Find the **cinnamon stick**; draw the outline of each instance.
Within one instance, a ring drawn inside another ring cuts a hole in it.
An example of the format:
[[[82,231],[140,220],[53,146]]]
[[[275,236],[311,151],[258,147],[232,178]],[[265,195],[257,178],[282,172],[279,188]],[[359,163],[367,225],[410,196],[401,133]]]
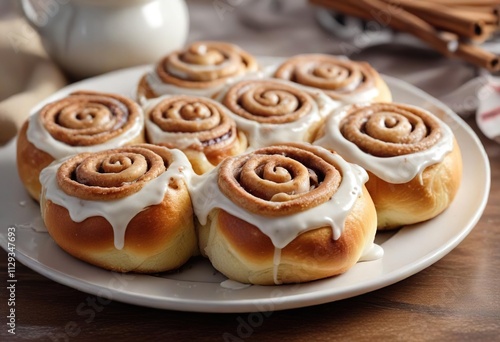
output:
[[[354,15],[367,20],[376,20],[380,25],[393,28],[397,30],[408,32],[420,39],[436,50],[445,55],[450,55],[456,44],[457,36],[448,34],[446,35],[442,34],[429,24],[416,16],[402,9],[379,0],[359,0],[351,2],[324,0],[310,0],[311,3],[315,4],[350,15]]]
[[[399,7],[398,11],[393,14],[392,21],[395,28],[410,33],[423,41],[444,55],[449,55],[450,52],[454,50],[456,38],[456,36],[451,34],[442,34],[431,25],[417,16]],[[372,11],[390,11],[392,7],[381,0],[357,0]]]
[[[498,24],[498,17],[496,11],[493,7],[453,7],[446,9],[451,13],[457,16],[464,18],[469,17],[474,18],[482,21],[486,24]],[[489,11],[481,11],[481,9],[486,9]]]
[[[475,15],[477,13],[483,13],[496,14],[499,5],[495,6],[479,6],[469,5],[471,6],[463,5],[453,5],[450,9],[464,11],[468,13],[471,13],[471,15]]]
[[[365,10],[361,8],[348,2],[344,2],[328,0],[309,0],[310,3],[323,7],[324,7],[337,12],[367,20],[373,20],[372,15]]]
[[[476,43],[485,41],[495,32],[499,31],[500,0],[432,0],[371,0],[353,0],[349,1],[335,0],[308,0],[312,3],[331,9],[338,12],[368,20],[373,20],[384,26],[409,33],[413,35],[444,55],[460,58],[466,61],[492,71],[500,71],[500,58],[496,55],[483,49]]]
[[[410,0],[382,0],[392,4],[397,4],[406,10],[416,15],[436,28],[456,33],[465,37],[472,38],[482,35],[486,24],[483,20],[479,19],[475,16],[464,15],[464,12],[455,11],[451,8],[447,8],[438,4],[425,2],[418,2]]]
[[[418,0],[416,1],[423,2],[430,2],[436,4],[444,5],[449,6],[491,6],[500,5],[500,0]]]
[[[498,29],[498,25],[497,24],[491,25],[485,25],[485,26],[483,30],[483,34],[479,36],[470,39],[470,41],[476,44],[480,44],[483,43],[489,39]]]

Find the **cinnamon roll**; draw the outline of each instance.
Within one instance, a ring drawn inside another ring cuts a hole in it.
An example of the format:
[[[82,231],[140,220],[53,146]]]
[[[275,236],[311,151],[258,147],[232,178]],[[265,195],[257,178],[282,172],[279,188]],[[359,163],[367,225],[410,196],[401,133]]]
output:
[[[221,104],[210,99],[206,98],[182,95],[175,96],[165,96],[150,101],[145,108],[145,124],[148,141],[152,143],[180,149],[185,152],[196,173],[201,174],[211,170],[226,157],[239,154],[245,151],[248,145],[246,135],[237,129],[236,124]]]
[[[79,91],[46,105],[27,120],[20,131],[17,142],[17,163],[19,176],[32,197],[38,200],[40,192],[39,174],[41,170],[55,160],[85,151],[97,151],[125,145],[144,142],[144,127],[142,110],[138,104],[122,95],[85,91]]]
[[[325,117],[339,105],[320,91],[309,89],[305,89],[290,82],[273,79],[252,79],[238,82],[231,86],[227,90],[221,97],[221,101],[230,111],[239,128],[247,134],[249,139],[249,144],[253,149],[281,142],[311,142],[319,125]]]
[[[231,279],[245,283],[265,285],[304,282],[336,275],[345,272],[372,248],[376,229],[376,215],[373,203],[363,184],[368,176],[362,168],[344,161],[341,157],[322,148],[302,143],[277,145],[258,149],[248,154],[227,158],[215,169],[195,181],[192,187],[194,209],[199,222],[199,242],[201,252],[209,258],[215,268]]]
[[[258,71],[258,65],[256,59],[250,54],[233,44],[209,41],[193,42],[183,50],[173,52],[162,59],[156,66],[155,70],[143,76],[138,84],[138,97],[140,101],[168,94],[182,94],[209,97],[221,90],[228,81],[244,76],[245,74]]]
[[[337,57],[329,55],[319,54],[304,54],[295,56],[287,60],[278,67],[274,76],[278,78],[288,80],[306,86],[317,88],[322,90],[333,99],[347,103],[356,103],[369,101],[390,102],[392,98],[390,91],[387,85],[375,69],[365,62],[358,62],[350,60],[344,57]]]
[[[139,272],[143,273],[160,272],[178,268],[197,252],[197,245],[191,201],[186,182],[193,174],[188,160],[181,151],[153,145],[142,144],[91,153],[82,153],[54,163],[43,170],[40,177],[42,185],[41,202],[42,217],[49,233],[56,243],[69,254],[88,263],[110,270],[122,272]]]
[[[349,161],[357,164],[368,170],[369,178],[366,186],[372,197],[377,210],[379,229],[390,229],[427,220],[436,216],[448,207],[457,193],[461,181],[462,167],[461,154],[458,145],[450,128],[430,112],[414,106],[394,103],[375,103],[345,106],[331,115],[320,130],[316,144],[336,151]]]

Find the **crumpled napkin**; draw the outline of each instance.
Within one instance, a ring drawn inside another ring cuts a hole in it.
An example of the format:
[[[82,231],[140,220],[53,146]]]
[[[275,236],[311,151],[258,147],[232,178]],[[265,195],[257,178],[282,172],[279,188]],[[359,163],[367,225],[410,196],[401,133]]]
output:
[[[31,108],[39,102],[65,85],[67,82],[63,74],[59,69],[46,55],[40,43],[40,39],[34,30],[20,16],[9,14],[8,18],[0,16],[0,73],[1,77],[0,84],[0,145],[5,144],[16,135],[19,129],[30,113]]]

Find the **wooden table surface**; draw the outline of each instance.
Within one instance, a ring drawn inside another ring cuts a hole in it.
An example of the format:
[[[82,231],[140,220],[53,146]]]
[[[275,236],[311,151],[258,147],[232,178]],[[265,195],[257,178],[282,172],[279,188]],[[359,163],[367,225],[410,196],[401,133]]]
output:
[[[459,246],[438,262],[408,279],[376,291],[356,297],[331,303],[298,309],[266,313],[240,314],[206,314],[152,309],[114,302],[101,302],[99,298],[56,283],[19,264],[16,270],[17,279],[16,300],[16,340],[58,341],[147,340],[181,341],[276,341],[280,340],[295,341],[357,340],[410,341],[432,340],[437,341],[500,341],[500,145],[488,140],[478,133],[485,147],[491,163],[492,183],[489,201],[483,216],[470,234]],[[0,253],[0,279],[3,283],[0,293],[1,312],[0,341],[14,341],[6,329],[7,301],[6,281],[7,275],[7,256],[3,249]],[[469,118],[468,123],[478,132],[473,120]]]

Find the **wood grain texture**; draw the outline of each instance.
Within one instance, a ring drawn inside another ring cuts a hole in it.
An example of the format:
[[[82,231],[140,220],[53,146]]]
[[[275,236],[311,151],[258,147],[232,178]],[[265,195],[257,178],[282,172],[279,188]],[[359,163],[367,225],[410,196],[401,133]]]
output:
[[[6,253],[2,250],[0,254],[0,279],[3,283],[0,292],[0,341],[20,340],[55,341],[117,341],[142,340],[189,341],[319,341],[342,340],[456,341],[460,340],[481,341],[498,340],[500,333],[500,145],[488,140],[479,133],[491,161],[492,183],[489,201],[484,214],[475,228],[459,246],[438,262],[412,277],[388,287],[354,298],[306,308],[268,313],[232,314],[204,314],[151,309],[114,302],[109,302],[56,283],[19,264],[16,270],[18,280],[16,294],[17,333],[15,340],[7,332],[5,321],[7,296],[6,287]],[[468,122],[477,133],[479,131],[471,118]]]

